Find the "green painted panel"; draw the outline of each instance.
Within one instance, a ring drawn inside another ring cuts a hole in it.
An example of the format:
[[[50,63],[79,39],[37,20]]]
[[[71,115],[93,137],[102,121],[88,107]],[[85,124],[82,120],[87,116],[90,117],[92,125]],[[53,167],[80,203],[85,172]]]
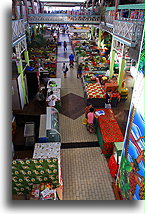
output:
[[[141,4],[132,4],[120,5],[119,4],[118,9],[145,9],[145,4],[143,3]],[[115,7],[106,7],[106,11],[116,10],[115,9]]]

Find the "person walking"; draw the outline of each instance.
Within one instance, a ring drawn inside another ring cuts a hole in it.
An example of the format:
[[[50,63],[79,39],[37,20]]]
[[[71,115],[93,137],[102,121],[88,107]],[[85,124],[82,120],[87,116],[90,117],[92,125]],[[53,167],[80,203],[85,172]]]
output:
[[[80,63],[77,70],[77,78],[81,78],[82,76],[82,63]]]
[[[74,56],[72,52],[69,57],[70,63],[70,67],[73,67],[74,60]]]
[[[64,51],[68,50],[67,49],[67,44],[65,40],[63,44],[64,47]]]
[[[68,69],[67,64],[66,66],[64,62],[63,65],[62,70],[64,74],[64,78],[68,77],[67,76],[67,73]]]

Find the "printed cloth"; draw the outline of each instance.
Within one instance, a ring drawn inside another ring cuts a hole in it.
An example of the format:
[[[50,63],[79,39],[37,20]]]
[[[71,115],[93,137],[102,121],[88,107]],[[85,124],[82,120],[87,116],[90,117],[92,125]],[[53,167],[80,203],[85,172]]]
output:
[[[104,90],[103,90],[101,85],[97,83],[89,83],[91,84],[86,84],[85,86],[87,94],[87,97],[90,98],[105,98],[105,95]]]
[[[60,159],[60,149],[61,143],[36,143],[35,146],[33,155],[33,159],[40,159],[38,158],[43,159],[56,158]]]
[[[43,159],[37,160],[39,159],[23,160],[13,160],[12,163],[12,190],[13,194],[17,194],[20,195],[24,194],[28,194],[32,189],[33,184],[38,184],[44,182],[50,182],[53,186],[53,188],[55,188],[59,185],[58,164],[58,159],[56,158],[51,158],[49,159]]]

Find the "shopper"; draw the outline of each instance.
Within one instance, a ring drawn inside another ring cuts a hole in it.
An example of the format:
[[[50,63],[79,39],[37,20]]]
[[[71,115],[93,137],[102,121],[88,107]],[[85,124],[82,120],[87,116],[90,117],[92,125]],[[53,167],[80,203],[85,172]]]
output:
[[[67,49],[67,44],[65,40],[63,44],[64,47],[64,51],[68,50]]]
[[[81,78],[82,76],[82,63],[80,63],[77,70],[77,78]]]
[[[111,92],[109,91],[107,92],[106,93],[106,97],[105,104],[105,108],[111,108]]]
[[[57,99],[58,101],[59,99],[54,93],[53,95],[53,91],[50,91],[50,93],[47,99],[46,100],[47,105],[50,107],[55,107],[56,103]]]
[[[67,76],[67,73],[68,69],[67,64],[66,66],[64,62],[63,65],[62,70],[64,74],[64,78],[68,77]]]
[[[72,52],[69,57],[70,63],[70,67],[73,67],[74,60],[74,56]]]
[[[35,97],[36,101],[38,101],[42,107],[42,105],[43,105],[45,100],[45,96],[43,90],[40,89],[40,91],[39,89]]]
[[[87,115],[87,130],[91,133],[95,133],[94,120],[94,118],[98,116],[94,116],[96,115],[94,113],[94,107],[93,109],[91,106],[90,111]]]
[[[87,120],[87,116],[90,111],[91,108],[93,107],[92,104],[88,103],[85,109],[85,117]]]

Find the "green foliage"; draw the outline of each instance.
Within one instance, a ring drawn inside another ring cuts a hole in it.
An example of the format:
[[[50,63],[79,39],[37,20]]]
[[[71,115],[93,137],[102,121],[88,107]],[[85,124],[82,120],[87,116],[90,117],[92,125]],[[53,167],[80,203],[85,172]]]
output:
[[[47,41],[43,36],[41,33],[40,35],[36,35],[33,40],[31,44],[31,47],[38,48],[45,47],[47,45]]]

